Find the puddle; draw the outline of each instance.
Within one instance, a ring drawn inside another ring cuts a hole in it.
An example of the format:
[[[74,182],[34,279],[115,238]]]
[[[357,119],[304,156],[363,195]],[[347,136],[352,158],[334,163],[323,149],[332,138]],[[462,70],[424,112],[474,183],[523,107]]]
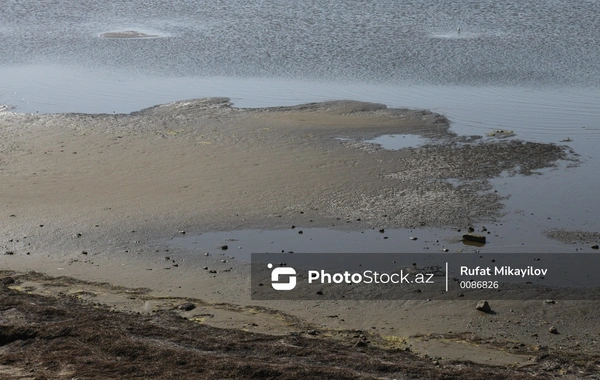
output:
[[[386,229],[381,232],[379,228],[359,231],[343,231],[324,228],[303,228],[299,227],[280,230],[245,230],[218,232],[210,232],[197,235],[182,235],[157,243],[171,250],[189,253],[220,255],[249,262],[251,253],[424,253],[443,252],[446,248],[448,253],[465,252],[498,253],[533,253],[550,252],[559,253],[589,250],[587,245],[563,244],[545,237],[541,232],[531,228],[524,231],[516,230],[512,224],[486,224],[487,228],[482,232],[483,226],[475,226],[475,232],[487,236],[487,245],[474,245],[470,242],[463,243],[462,236],[467,231],[463,229]],[[227,250],[222,249],[222,245],[227,245]]]
[[[395,134],[391,135],[385,135],[379,136],[371,140],[367,140],[364,142],[376,144],[380,145],[383,149],[392,150],[398,150],[411,147],[416,147],[427,144],[431,142],[431,140],[418,135],[410,134]]]

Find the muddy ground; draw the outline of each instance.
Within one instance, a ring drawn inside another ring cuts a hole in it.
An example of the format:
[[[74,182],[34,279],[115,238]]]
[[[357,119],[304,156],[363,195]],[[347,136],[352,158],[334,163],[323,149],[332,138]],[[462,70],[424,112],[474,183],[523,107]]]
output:
[[[15,281],[2,291],[0,326],[2,333],[1,370],[13,378],[286,378],[492,378],[546,376],[590,377],[598,368],[597,351],[600,328],[593,302],[570,301],[549,305],[533,302],[495,302],[496,315],[482,315],[465,302],[257,302],[250,299],[247,267],[216,255],[206,256],[182,249],[168,251],[164,243],[175,236],[242,229],[280,229],[292,226],[355,230],[404,227],[419,229],[420,240],[438,243],[426,228],[465,228],[476,223],[502,222],[502,199],[488,181],[502,173],[529,175],[562,162],[577,165],[577,155],[566,146],[528,142],[506,137],[456,136],[443,116],[420,110],[390,109],[378,104],[344,101],[265,109],[234,109],[226,98],[177,102],[126,115],[94,115],[74,114],[34,115],[0,112],[0,250],[0,264]],[[384,134],[415,134],[431,138],[434,144],[391,152],[363,141]],[[195,302],[195,310],[182,312],[176,306],[184,301]],[[548,324],[557,325],[561,334],[548,334]]]

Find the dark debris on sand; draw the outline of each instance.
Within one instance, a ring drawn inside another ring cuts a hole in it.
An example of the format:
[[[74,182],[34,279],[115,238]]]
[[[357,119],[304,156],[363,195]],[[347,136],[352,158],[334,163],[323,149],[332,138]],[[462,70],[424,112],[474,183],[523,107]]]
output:
[[[468,363],[449,363],[441,365],[400,350],[386,350],[372,346],[356,348],[351,345],[322,338],[272,336],[229,329],[222,329],[194,323],[171,312],[161,312],[145,315],[112,311],[107,308],[88,305],[70,297],[54,298],[24,293],[1,286],[0,291],[0,366],[6,379],[21,379],[25,373],[33,379],[73,378],[84,379],[300,379],[365,379],[384,378],[407,379],[516,379],[547,378],[548,372],[537,373],[531,368],[522,370],[500,367],[491,367]]]

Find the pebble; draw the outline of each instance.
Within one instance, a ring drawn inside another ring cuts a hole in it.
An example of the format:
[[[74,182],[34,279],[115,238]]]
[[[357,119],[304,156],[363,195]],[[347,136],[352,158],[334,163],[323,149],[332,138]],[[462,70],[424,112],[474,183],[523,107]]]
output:
[[[196,306],[194,303],[188,302],[183,304],[182,304],[178,306],[178,309],[185,311],[190,311],[196,308]]]
[[[482,300],[478,302],[475,309],[483,312],[488,313],[492,311],[491,307],[488,302],[489,301],[483,300]]]
[[[593,249],[597,249],[595,250],[599,249],[599,245],[595,244],[597,245],[592,245],[591,248]]]
[[[219,248],[223,250],[227,250],[228,249],[228,245],[224,244],[226,245],[223,245]]]
[[[556,327],[554,326],[550,326],[548,330],[550,332],[548,333],[554,334],[558,334],[558,331]]]
[[[411,240],[417,240],[417,237],[415,237],[411,236],[410,239]]]

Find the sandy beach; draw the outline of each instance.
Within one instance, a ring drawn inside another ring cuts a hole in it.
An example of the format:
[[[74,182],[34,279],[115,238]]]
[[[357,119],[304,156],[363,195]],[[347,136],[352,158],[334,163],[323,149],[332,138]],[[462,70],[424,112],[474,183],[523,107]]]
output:
[[[249,296],[249,263],[231,258],[228,252],[204,252],[167,248],[166,242],[177,236],[248,229],[325,228],[348,231],[375,229],[412,229],[426,239],[431,228],[462,229],[503,222],[503,199],[489,182],[503,173],[528,175],[561,162],[578,166],[578,155],[567,146],[479,136],[459,136],[450,131],[446,117],[424,110],[392,109],[379,104],[348,101],[316,103],[287,107],[252,109],[234,108],[226,97],[173,102],[128,114],[52,114],[40,115],[0,112],[0,277],[4,277],[0,372],[8,378],[218,378],[506,378],[593,378],[599,374],[597,301],[491,301],[494,313],[481,313],[472,301],[252,301]],[[65,353],[83,343],[94,344],[93,331],[57,332],[69,319],[91,324],[95,317],[109,336],[124,336],[121,349],[102,342],[103,354],[47,356],[42,338],[64,343]],[[414,134],[432,139],[436,144],[391,151],[363,141],[383,134]],[[107,370],[122,361],[130,362],[129,373]],[[565,240],[574,233],[568,226],[554,238]],[[201,373],[193,372],[210,358],[216,363]],[[190,348],[209,339],[212,346],[196,352]],[[143,342],[145,352],[128,351],[133,342]],[[599,237],[591,234],[581,237],[589,248]],[[173,367],[171,357],[185,357],[180,367]],[[288,359],[271,361],[284,348]],[[144,366],[158,357],[157,363],[144,374]],[[56,311],[57,318],[47,318],[46,308]],[[141,331],[150,325],[155,330],[145,336]],[[195,331],[185,340],[183,331]],[[178,307],[191,302],[195,308]],[[548,331],[554,325],[559,334]]]

